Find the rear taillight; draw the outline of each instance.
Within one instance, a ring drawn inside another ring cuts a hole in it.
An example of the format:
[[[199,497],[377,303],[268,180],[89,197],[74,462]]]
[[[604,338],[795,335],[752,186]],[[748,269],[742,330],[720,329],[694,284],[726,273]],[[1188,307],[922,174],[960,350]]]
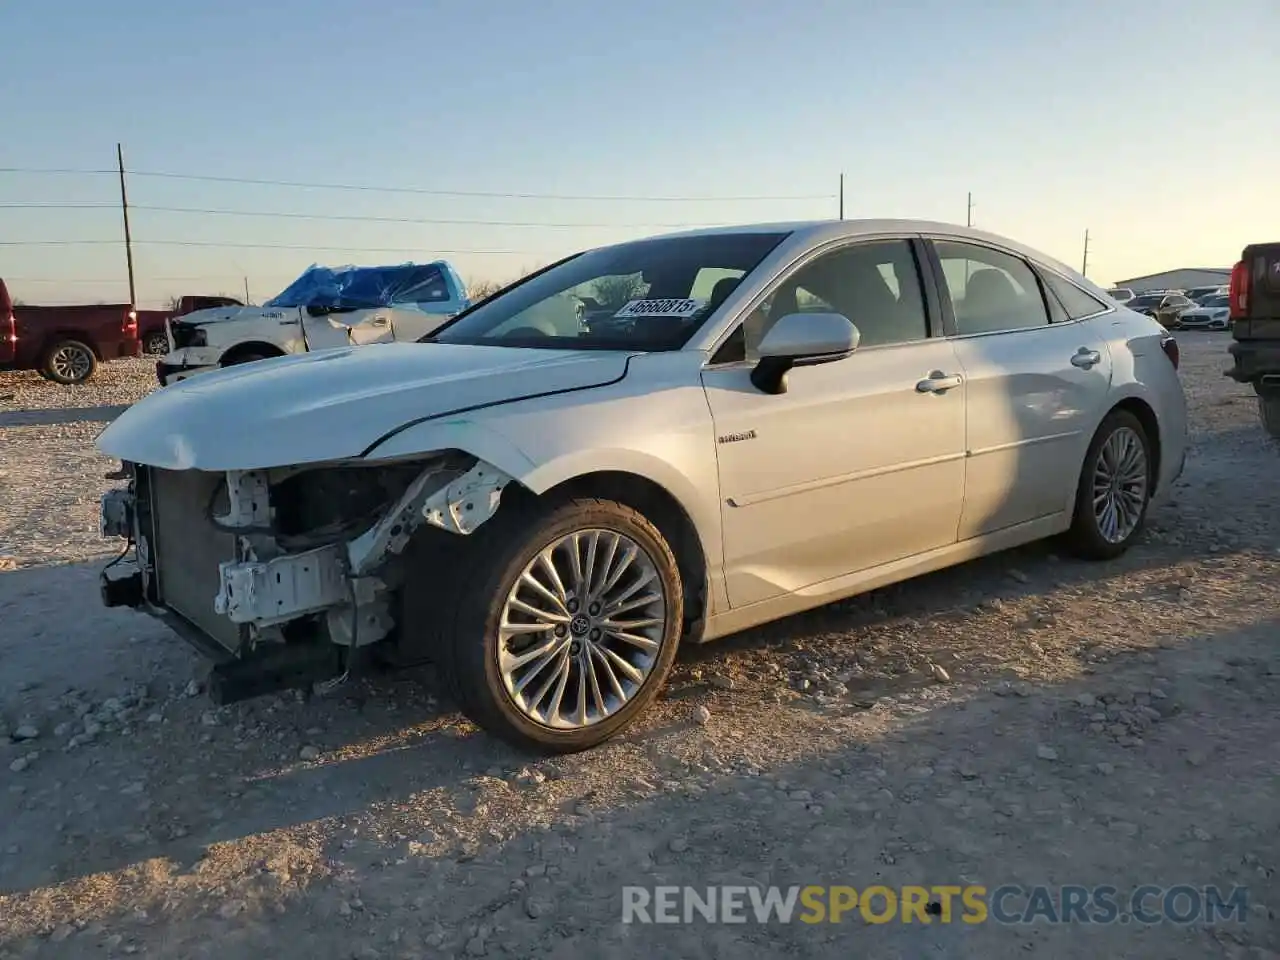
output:
[[[1180,357],[1180,350],[1176,340],[1173,336],[1165,334],[1161,340],[1161,348],[1172,364],[1175,370],[1179,369]]]
[[[122,329],[126,336],[135,336],[137,332],[137,312],[132,310],[127,312],[122,325]]]
[[[1232,320],[1246,317],[1248,310],[1249,278],[1248,264],[1243,260],[1236,263],[1232,269],[1229,288],[1229,315]]]

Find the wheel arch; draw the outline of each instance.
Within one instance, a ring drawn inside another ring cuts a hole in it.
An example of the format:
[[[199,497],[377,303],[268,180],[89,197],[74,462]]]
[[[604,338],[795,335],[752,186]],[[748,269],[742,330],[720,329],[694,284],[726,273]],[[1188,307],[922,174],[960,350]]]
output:
[[[265,340],[251,340],[237,343],[223,352],[218,361],[221,367],[233,362],[238,358],[250,354],[257,353],[262,354],[266,357],[285,356],[287,352],[278,345]]]
[[[43,335],[37,353],[37,358],[43,358],[56,343],[65,340],[74,340],[87,346],[100,362],[104,359],[101,347],[96,338],[86,331],[72,328],[59,327]]]
[[[553,500],[588,497],[614,501],[635,509],[655,525],[671,546],[677,562],[685,593],[685,614],[684,635],[697,642],[709,610],[711,593],[707,552],[695,522],[681,500],[662,484],[643,474],[620,469],[603,469],[569,476],[535,494],[529,487],[521,485],[526,494],[541,500]]]

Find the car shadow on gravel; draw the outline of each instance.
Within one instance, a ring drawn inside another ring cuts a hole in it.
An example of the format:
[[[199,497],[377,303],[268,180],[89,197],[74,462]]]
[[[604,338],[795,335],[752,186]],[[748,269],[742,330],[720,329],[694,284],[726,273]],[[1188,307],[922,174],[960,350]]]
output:
[[[101,895],[64,917],[105,921],[126,937],[164,936],[166,956],[193,956],[221,917],[235,917],[231,956],[336,956],[343,938],[367,945],[396,931],[395,955],[422,955],[425,946],[480,955],[484,942],[518,956],[670,957],[746,955],[845,956],[854,941],[859,955],[1020,956],[1025,951],[1071,960],[1125,944],[1127,957],[1205,957],[1220,941],[1261,946],[1275,942],[1276,930],[1257,915],[1215,931],[1166,923],[1136,935],[1122,925],[867,924],[854,912],[843,925],[675,924],[628,931],[620,925],[624,885],[849,885],[958,884],[1112,884],[1123,892],[1141,884],[1250,885],[1256,899],[1278,857],[1277,716],[1268,706],[1280,677],[1272,637],[1280,627],[1275,619],[1160,653],[1160,662],[1043,688],[1033,698],[999,697],[980,689],[949,688],[932,702],[893,706],[829,724],[822,739],[798,732],[790,754],[761,769],[728,754],[713,724],[640,733],[650,753],[670,750],[673,761],[714,748],[719,758],[641,780],[602,783],[592,772],[635,757],[635,737],[577,756],[533,765],[559,775],[500,787],[460,768],[479,754],[494,763],[491,744],[432,736],[406,748],[283,772],[186,845],[147,843],[126,855],[77,857],[74,877],[160,864],[244,839],[256,844],[236,883],[257,885],[250,904],[225,913],[230,894],[215,886],[186,890],[173,880],[144,894],[136,879],[126,908]],[[324,877],[276,897],[270,884],[282,871],[270,831],[299,827],[323,847]],[[1097,709],[1143,725],[1144,743],[1127,747],[1089,729]],[[6,904],[10,929],[25,929],[24,905],[15,897]],[[475,838],[436,844],[450,822]],[[513,825],[515,830],[487,837],[486,825]],[[108,894],[112,881],[96,876],[96,890]]]
[[[0,427],[23,427],[112,421],[129,408],[129,404],[78,407],[50,408],[15,411],[0,411]]]

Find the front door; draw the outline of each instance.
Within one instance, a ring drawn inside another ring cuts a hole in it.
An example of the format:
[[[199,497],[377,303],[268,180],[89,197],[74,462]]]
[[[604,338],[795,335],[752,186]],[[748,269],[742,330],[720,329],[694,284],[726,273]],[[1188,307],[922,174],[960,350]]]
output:
[[[744,358],[711,364],[704,370],[703,381],[715,426],[721,498],[725,573],[730,605],[738,607],[809,587],[864,569],[954,544],[964,495],[965,387],[951,342],[931,334],[915,257],[910,240],[861,241],[821,255],[785,277],[743,324]],[[862,340],[857,352],[842,361],[790,370],[786,393],[766,395],[750,384],[755,349],[773,317],[808,310],[842,313],[859,327]]]
[[[1060,513],[1068,508],[1093,427],[1100,419],[1110,383],[1111,359],[1107,344],[1094,323],[1072,320],[1083,312],[1101,313],[1110,307],[1094,299],[1091,308],[1075,300],[1068,315],[1059,299],[1052,313],[1063,322],[1053,322],[1045,294],[1031,266],[1018,256],[978,244],[939,240],[933,243],[942,267],[944,293],[952,304],[955,320],[954,346],[967,384],[967,465],[965,503],[958,536],[963,540]],[[1088,300],[1092,295],[1070,288]]]

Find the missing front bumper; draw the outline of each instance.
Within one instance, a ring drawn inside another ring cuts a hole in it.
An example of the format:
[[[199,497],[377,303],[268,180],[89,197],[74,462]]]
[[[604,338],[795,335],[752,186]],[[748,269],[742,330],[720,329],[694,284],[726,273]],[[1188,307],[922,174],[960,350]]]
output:
[[[395,561],[419,526],[428,525],[465,537],[495,514],[509,476],[474,458],[444,455],[425,464],[391,506],[361,536],[304,549],[294,535],[277,534],[271,500],[273,485],[301,471],[230,471],[226,475],[137,467],[127,489],[110,490],[101,498],[100,527],[103,536],[124,538],[136,545],[131,565],[103,575],[103,603],[110,606],[126,605],[173,613],[228,656],[241,658],[256,648],[285,645],[307,637],[331,642],[322,646],[364,647],[384,639],[395,627],[393,596],[400,572]],[[225,492],[226,507],[215,515],[212,504]],[[379,468],[356,465],[337,469],[370,470]]]

